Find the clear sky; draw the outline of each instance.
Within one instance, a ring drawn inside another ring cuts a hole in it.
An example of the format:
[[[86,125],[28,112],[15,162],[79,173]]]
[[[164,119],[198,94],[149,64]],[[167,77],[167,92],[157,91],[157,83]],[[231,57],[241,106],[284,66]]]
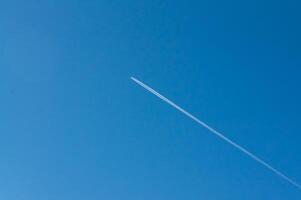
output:
[[[132,82],[129,77],[134,76],[148,84],[236,142],[242,145],[296,181],[301,183],[301,104],[301,53],[300,2],[291,0],[285,1],[260,0],[256,1],[220,0],[207,1],[173,0],[101,0],[81,1],[77,0],[25,1],[0,1],[0,199],[11,200],[97,200],[101,199],[110,200],[167,200],[197,199],[208,200],[266,200],[301,199],[301,191],[291,185],[234,148],[218,138],[154,96]]]

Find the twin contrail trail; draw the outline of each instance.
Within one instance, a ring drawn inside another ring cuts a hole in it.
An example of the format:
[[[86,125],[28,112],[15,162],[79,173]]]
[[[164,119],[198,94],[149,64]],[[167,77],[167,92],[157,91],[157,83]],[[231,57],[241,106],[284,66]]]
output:
[[[252,153],[246,149],[225,136],[220,132],[211,127],[204,122],[199,119],[191,114],[187,111],[182,108],[156,91],[147,85],[137,79],[133,77],[130,77],[133,81],[145,89],[158,97],[162,100],[170,105],[190,118],[205,128],[209,130],[209,131],[236,148],[259,163],[264,166],[268,169],[273,172],[277,175],[296,187],[301,190],[301,185],[296,182],[282,173]]]

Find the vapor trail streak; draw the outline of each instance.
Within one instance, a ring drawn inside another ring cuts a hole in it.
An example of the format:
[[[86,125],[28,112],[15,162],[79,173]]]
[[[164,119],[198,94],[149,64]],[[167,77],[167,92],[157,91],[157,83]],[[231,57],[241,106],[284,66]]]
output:
[[[295,186],[301,190],[301,185],[291,179],[261,159],[243,147],[234,142],[228,138],[218,131],[208,125],[179,106],[173,102],[157,92],[153,89],[147,85],[133,77],[131,77],[132,80],[139,85],[148,91],[155,95],[161,99],[190,118],[199,124],[207,129],[212,133],[233,146],[253,159],[285,180]]]

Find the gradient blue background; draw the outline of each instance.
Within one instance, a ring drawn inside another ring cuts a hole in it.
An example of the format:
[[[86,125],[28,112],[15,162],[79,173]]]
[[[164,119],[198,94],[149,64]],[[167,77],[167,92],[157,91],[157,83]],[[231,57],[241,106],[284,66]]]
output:
[[[78,1],[72,0],[58,1],[11,1],[0,1],[0,198],[7,200],[99,200],[140,199],[149,200],[183,199],[226,200],[281,200],[285,199],[296,200],[301,198],[301,191],[297,189],[212,134],[132,82],[128,77],[133,76],[150,85],[235,141],[241,144],[296,181],[301,183],[301,119],[300,115],[301,109],[301,52],[300,3],[296,1],[219,1],[142,0],[119,1],[110,0]]]

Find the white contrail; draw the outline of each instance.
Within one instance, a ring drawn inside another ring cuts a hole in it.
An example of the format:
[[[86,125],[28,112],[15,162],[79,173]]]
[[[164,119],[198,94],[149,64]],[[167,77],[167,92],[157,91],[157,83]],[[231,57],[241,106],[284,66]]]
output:
[[[153,89],[142,82],[133,77],[130,77],[133,81],[161,99],[190,118],[207,129],[212,133],[233,146],[250,157],[270,170],[282,178],[298,188],[301,189],[301,185],[291,179],[270,165],[246,149],[231,140],[218,131],[208,125],[179,106],[170,100],[160,94]]]

